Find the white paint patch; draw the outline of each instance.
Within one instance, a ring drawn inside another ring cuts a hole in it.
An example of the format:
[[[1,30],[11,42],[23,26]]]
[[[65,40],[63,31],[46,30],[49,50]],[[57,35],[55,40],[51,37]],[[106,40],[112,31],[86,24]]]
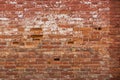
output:
[[[97,15],[93,15],[93,18],[97,18],[99,16]]]
[[[23,18],[23,14],[19,14],[18,16],[19,18]]]
[[[97,14],[97,11],[90,11],[90,14],[94,15],[92,14]]]
[[[25,31],[30,31],[30,28],[25,28]]]
[[[64,24],[71,24],[69,25],[75,24],[81,26],[79,27],[83,26],[83,20],[85,19],[81,18],[73,18],[66,14],[62,14],[56,15],[58,14],[54,15],[56,14],[49,14],[51,15],[47,15],[44,17],[48,19],[48,21],[44,22],[40,20],[42,19],[41,16],[37,16],[33,18],[35,19],[26,19],[25,24],[26,24],[26,28],[30,28],[29,24],[30,24],[32,20],[32,23],[35,23],[35,25],[30,27],[42,27],[43,31],[43,34],[52,34],[50,33],[55,34],[61,34],[66,35],[67,34],[71,34],[73,30],[73,28],[66,28],[64,29],[59,27],[57,23]],[[58,21],[55,20],[58,19]]]
[[[84,4],[91,4],[91,2],[84,2]]]
[[[69,16],[65,14],[61,14],[56,16],[59,18],[68,18]]]
[[[58,4],[62,3],[62,1],[56,1],[56,4]]]
[[[24,11],[26,12],[30,9],[25,8]]]
[[[72,18],[72,20],[79,20],[80,21],[84,19],[82,18]]]
[[[15,31],[15,32],[19,30],[16,28],[12,30]]]
[[[45,23],[42,21],[39,21],[35,22],[39,25],[41,25]]]
[[[0,32],[1,35],[3,33],[1,32]]]
[[[0,20],[7,21],[5,20],[9,20],[9,18],[0,18]]]
[[[11,4],[17,4],[17,2],[13,1],[8,2]]]
[[[39,25],[35,25],[34,28],[39,28],[40,26]]]

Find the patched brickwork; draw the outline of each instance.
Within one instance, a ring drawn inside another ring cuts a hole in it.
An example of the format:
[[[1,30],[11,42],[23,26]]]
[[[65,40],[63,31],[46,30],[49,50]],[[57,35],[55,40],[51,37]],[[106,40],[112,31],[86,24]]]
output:
[[[119,9],[120,0],[0,0],[0,79],[3,80],[119,80],[120,68],[119,62],[120,60],[119,52],[120,48],[119,43],[120,45],[119,38],[119,13]]]

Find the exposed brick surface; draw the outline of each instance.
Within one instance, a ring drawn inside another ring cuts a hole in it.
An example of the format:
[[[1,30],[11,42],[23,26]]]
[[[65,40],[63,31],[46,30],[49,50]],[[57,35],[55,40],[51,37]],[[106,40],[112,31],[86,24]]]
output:
[[[111,71],[110,69],[112,76],[113,74],[113,78],[111,79],[115,80],[120,79],[120,74],[119,76],[120,72],[120,35],[119,37],[120,33],[120,1],[118,0],[113,0],[115,1],[111,0],[110,5],[111,9],[110,14],[110,23],[111,25],[110,29],[110,33],[109,33],[111,38],[113,39],[112,43],[110,44],[109,53],[110,51],[111,61],[110,60],[111,68],[110,66]]]
[[[0,0],[0,80],[119,80],[120,78],[120,38],[120,0]]]

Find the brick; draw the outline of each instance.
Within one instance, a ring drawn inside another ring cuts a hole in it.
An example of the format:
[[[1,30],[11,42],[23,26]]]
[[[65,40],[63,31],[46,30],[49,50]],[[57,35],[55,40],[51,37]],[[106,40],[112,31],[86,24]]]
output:
[[[120,15],[119,6],[119,0],[0,0],[0,79],[3,80],[61,80],[119,80],[119,74],[120,70],[119,68],[120,54],[119,56],[120,51],[119,26],[120,28],[119,19],[119,13]]]
[[[40,39],[44,36],[42,35],[31,35],[31,38],[36,39]]]
[[[70,28],[76,26],[73,24],[58,24],[59,27],[64,28]]]
[[[42,34],[42,28],[32,28],[31,27],[30,32],[35,35],[36,34],[37,35],[38,33],[38,36],[41,32]]]
[[[37,46],[38,45],[33,42],[26,42],[25,45],[26,48],[33,48]]]

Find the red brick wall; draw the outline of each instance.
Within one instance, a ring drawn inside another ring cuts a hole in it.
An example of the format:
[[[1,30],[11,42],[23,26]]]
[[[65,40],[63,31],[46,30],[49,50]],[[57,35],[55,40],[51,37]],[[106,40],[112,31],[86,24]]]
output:
[[[119,20],[119,0],[0,0],[0,79],[3,80],[111,80],[119,80]],[[117,28],[114,26],[118,26]]]
[[[110,49],[109,50],[111,58],[110,64],[111,62],[111,68],[110,66],[111,70],[111,74],[112,73],[114,77],[113,76],[112,80],[116,80],[120,79],[120,74],[119,76],[120,72],[120,35],[119,37],[120,33],[120,1],[118,0],[110,0],[110,9],[111,7],[110,14],[110,25],[111,23],[110,32],[110,36],[113,40],[114,39],[112,43],[110,45]]]

